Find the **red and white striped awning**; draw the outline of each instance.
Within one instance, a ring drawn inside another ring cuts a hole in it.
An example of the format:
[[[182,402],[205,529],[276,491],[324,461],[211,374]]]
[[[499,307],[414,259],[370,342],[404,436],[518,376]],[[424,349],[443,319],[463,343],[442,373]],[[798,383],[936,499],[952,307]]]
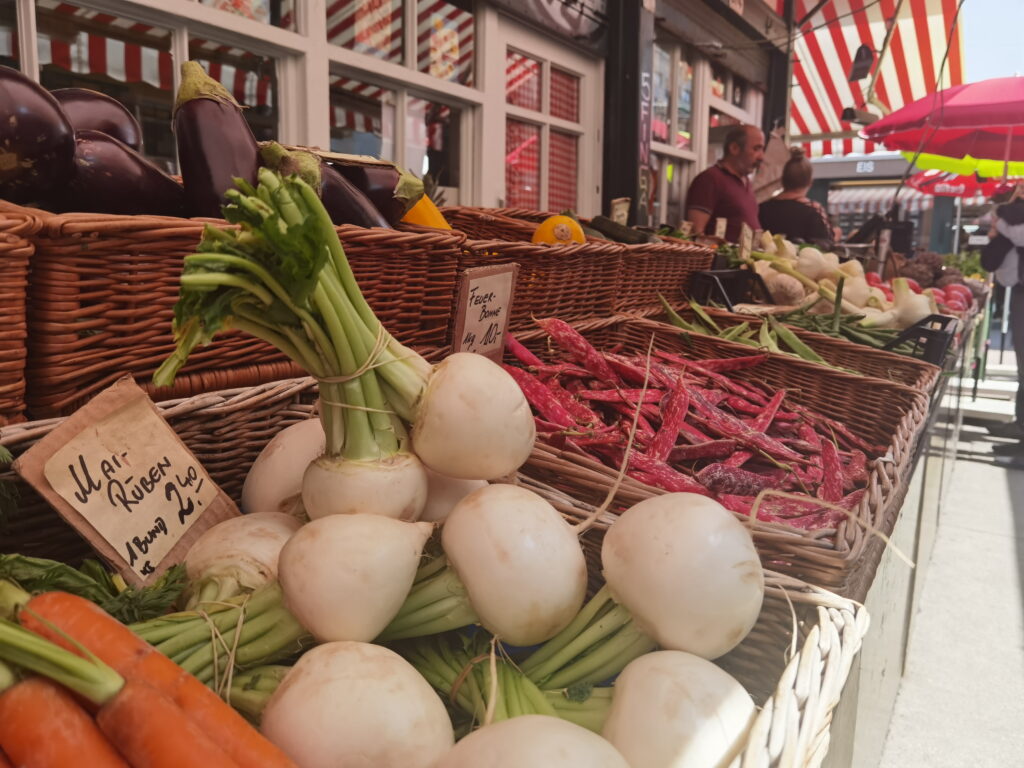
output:
[[[174,63],[169,48],[170,29],[151,26],[54,0],[37,0],[37,6],[57,14],[89,22],[93,25],[109,25],[111,35],[103,35],[80,31],[69,37],[55,37],[41,31],[38,36],[39,66],[52,65],[79,74],[100,74],[122,82],[143,82],[160,89],[173,90]],[[259,60],[244,50],[194,38],[190,41],[193,48],[207,53],[209,58],[196,57],[212,76],[225,86],[241,104],[252,106],[272,106],[273,98],[270,75],[258,73],[255,65],[250,69],[220,61],[220,56],[240,62],[248,58]]]
[[[828,194],[828,210],[830,214],[885,214],[891,206],[897,187],[893,185],[856,185],[832,188]],[[903,216],[916,214],[931,209],[934,204],[934,196],[904,186],[900,192],[898,201]],[[984,205],[989,201],[983,194],[972,198],[964,198],[962,204],[964,208]]]
[[[847,78],[854,54],[861,43],[881,51],[889,20],[895,19],[898,0],[829,0],[796,32],[789,132],[793,143],[803,143],[810,156],[843,155],[875,151],[875,144],[855,137],[857,126],[839,120],[843,109],[849,107],[863,109],[869,78],[851,84]],[[887,109],[894,110],[935,91],[941,63],[949,41],[958,0],[904,0],[889,47],[882,61],[874,95]],[[939,89],[962,83],[964,79],[964,62],[961,29],[962,15],[953,34]],[[817,0],[795,0],[795,17],[798,22],[817,4]],[[850,138],[811,140],[806,137],[846,132]],[[778,13],[783,14],[784,0],[770,0]],[[868,107],[877,114],[877,107]]]
[[[444,0],[420,1],[417,13],[417,69],[442,79],[467,85],[473,85],[474,15]],[[403,58],[403,0],[335,0],[327,5],[327,37],[331,43],[388,61],[401,63]]]

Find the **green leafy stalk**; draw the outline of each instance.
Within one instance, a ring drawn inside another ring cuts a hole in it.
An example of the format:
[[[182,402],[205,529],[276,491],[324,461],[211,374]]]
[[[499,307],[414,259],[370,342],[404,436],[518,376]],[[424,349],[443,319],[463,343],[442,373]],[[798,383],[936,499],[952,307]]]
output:
[[[271,343],[321,382],[321,417],[326,431],[328,455],[359,461],[377,461],[402,451],[406,435],[405,421],[411,421],[431,368],[420,356],[396,342],[385,330],[360,291],[336,231],[314,188],[297,176],[285,177],[262,167],[257,189],[238,179],[237,188],[226,192],[225,218],[238,228],[221,229],[208,225],[195,254],[186,256],[174,321],[177,348],[153,376],[155,385],[168,385],[196,347],[210,342],[220,331],[237,328]]]

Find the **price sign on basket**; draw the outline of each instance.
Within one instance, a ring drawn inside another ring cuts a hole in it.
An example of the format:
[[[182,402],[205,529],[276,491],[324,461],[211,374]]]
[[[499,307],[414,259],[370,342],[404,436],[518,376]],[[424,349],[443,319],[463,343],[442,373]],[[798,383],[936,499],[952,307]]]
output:
[[[728,219],[722,217],[718,217],[715,222],[715,228],[714,235],[716,238],[725,239],[728,226]]]
[[[147,585],[172,565],[179,562],[198,536],[217,522],[240,514],[232,501],[214,482],[161,415],[144,391],[127,376],[99,394],[15,461],[14,469],[28,482],[132,585]]]
[[[515,284],[519,264],[508,264],[466,269],[461,275],[453,335],[453,347],[455,351],[475,352],[500,362],[504,343],[504,337],[509,324],[515,289]]]
[[[749,225],[744,222],[741,227],[739,242],[740,257],[744,260],[749,259],[752,250],[753,240],[753,231]]]

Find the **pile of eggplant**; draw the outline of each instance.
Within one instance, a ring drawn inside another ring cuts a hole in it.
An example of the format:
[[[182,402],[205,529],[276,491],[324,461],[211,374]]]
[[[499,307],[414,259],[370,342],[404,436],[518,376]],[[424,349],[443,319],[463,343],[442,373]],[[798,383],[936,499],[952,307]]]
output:
[[[242,108],[220,83],[209,77],[197,61],[182,64],[182,77],[172,115],[181,182],[142,156],[142,131],[128,108],[101,92],[69,87],[50,92],[12,68],[0,68],[0,199],[60,213],[71,212],[188,217],[219,217],[225,191],[234,187],[234,178],[244,178],[255,186],[259,166],[300,174],[317,189],[334,223],[367,227],[392,228],[424,193],[421,181],[388,162],[318,151],[287,148],[275,142],[257,143],[244,117]]]

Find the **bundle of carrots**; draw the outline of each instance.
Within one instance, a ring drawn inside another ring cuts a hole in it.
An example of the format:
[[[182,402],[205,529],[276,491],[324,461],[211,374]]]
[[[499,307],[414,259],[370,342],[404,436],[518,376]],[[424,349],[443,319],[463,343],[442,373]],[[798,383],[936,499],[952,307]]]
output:
[[[545,363],[510,335],[505,346],[522,367],[504,366],[519,384],[534,411],[538,439],[557,448],[575,451],[617,469],[625,462],[627,476],[669,492],[692,492],[712,497],[734,512],[752,515],[757,497],[767,489],[781,494],[766,494],[756,505],[756,518],[807,530],[834,528],[861,502],[868,482],[868,458],[880,455],[885,450],[867,443],[839,422],[788,401],[786,390],[774,391],[729,377],[729,372],[757,367],[768,358],[764,353],[735,358],[694,360],[655,349],[650,356],[600,352],[568,324],[555,318],[537,321],[569,360]]]
[[[295,768],[294,763],[213,692],[88,600],[56,590],[28,599],[18,612],[18,623],[0,619],[0,658],[27,675],[19,679],[0,664],[0,767],[10,764],[32,768],[87,766],[91,768],[246,768],[253,766],[272,768]]]

